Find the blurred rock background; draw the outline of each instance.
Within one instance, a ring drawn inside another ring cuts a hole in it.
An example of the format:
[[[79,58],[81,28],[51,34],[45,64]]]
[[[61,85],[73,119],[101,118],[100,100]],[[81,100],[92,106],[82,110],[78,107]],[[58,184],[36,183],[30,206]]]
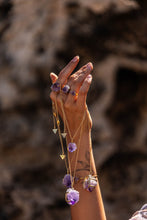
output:
[[[52,132],[52,126],[51,101],[49,97],[51,82],[48,75],[52,71],[58,73],[74,55],[79,55],[81,59],[79,67],[90,61],[94,63],[93,80],[88,97],[88,104],[93,120],[93,128],[92,132],[93,146],[96,163],[107,216],[108,220],[126,220],[147,201],[147,0],[117,0],[44,0],[40,1],[32,0],[0,0],[0,220],[70,220],[70,211],[64,200],[64,194],[65,190],[61,183],[65,172],[64,164],[59,160],[59,141]]]

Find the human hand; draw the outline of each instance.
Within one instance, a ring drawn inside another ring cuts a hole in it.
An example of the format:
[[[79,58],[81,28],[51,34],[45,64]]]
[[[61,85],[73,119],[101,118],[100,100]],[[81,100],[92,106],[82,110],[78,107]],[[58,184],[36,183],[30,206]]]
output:
[[[58,111],[62,119],[63,119],[63,115],[62,106],[63,106],[66,118],[70,128],[71,134],[74,134],[81,122],[85,113],[87,114],[83,123],[83,131],[88,131],[88,133],[92,126],[92,120],[87,107],[86,101],[87,95],[90,85],[92,81],[91,71],[93,70],[93,66],[92,63],[89,63],[80,68],[80,69],[73,74],[72,73],[77,65],[79,61],[79,57],[77,56],[76,56],[62,69],[58,76],[56,74],[52,73],[50,75],[53,84],[58,82],[61,86],[61,91],[59,92],[51,91],[50,96],[52,100],[52,101],[57,103]],[[66,93],[67,94],[63,93],[62,89],[65,85],[69,85],[70,87],[70,92]]]

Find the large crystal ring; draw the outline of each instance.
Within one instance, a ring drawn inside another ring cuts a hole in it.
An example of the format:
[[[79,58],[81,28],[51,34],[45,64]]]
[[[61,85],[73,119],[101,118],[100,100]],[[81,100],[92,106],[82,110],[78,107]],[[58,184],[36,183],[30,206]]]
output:
[[[83,188],[90,192],[92,192],[97,184],[97,180],[96,177],[95,177],[91,175],[87,175],[89,176],[85,177],[83,184]]]
[[[65,85],[62,89],[63,93],[67,94],[70,90],[70,86],[69,85]]]
[[[70,205],[75,205],[79,200],[79,192],[78,191],[73,189],[74,188],[71,188],[67,189],[65,196],[65,198],[66,202]]]
[[[58,83],[54,83],[51,87],[52,91],[57,92],[61,91],[60,90],[60,84]]]

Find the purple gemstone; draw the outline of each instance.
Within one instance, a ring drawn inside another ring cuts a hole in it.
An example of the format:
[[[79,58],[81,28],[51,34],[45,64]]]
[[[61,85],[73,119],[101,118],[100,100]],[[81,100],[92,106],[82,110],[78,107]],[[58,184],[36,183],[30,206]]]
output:
[[[64,184],[67,188],[71,188],[71,178],[70,174],[66,174],[63,179],[63,186]],[[73,176],[72,179],[73,181]]]
[[[56,92],[60,91],[60,84],[58,83],[54,83],[51,87],[52,91]]]
[[[68,148],[69,153],[70,152],[74,152],[77,148],[77,145],[74,143],[69,143],[67,148]]]
[[[70,205],[75,205],[79,200],[79,192],[71,188],[67,189],[65,196],[65,198],[66,202]]]
[[[90,192],[92,192],[97,184],[97,180],[94,176],[90,175],[89,176],[85,178],[83,184],[83,188]]]
[[[71,94],[74,96],[76,96],[76,92],[75,91],[71,91]]]
[[[62,89],[62,90],[65,94],[69,92],[70,88],[70,86],[69,85],[65,85]]]

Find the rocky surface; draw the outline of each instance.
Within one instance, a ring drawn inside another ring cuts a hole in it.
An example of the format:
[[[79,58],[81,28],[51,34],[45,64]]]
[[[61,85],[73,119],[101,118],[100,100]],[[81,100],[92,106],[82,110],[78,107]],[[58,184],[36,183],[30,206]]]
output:
[[[81,58],[80,66],[88,61],[92,61],[94,65],[93,78],[93,83],[88,96],[88,103],[93,121],[93,130],[92,134],[93,146],[99,178],[108,220],[128,219],[147,199],[147,83],[147,5],[146,0],[139,1],[125,0],[93,0],[89,1],[85,0],[74,1],[46,0],[39,1],[33,0],[0,0],[0,133],[0,220],[43,220],[70,219],[69,209],[64,200],[64,187],[60,184],[65,171],[63,163],[59,159],[59,142],[52,133],[51,102],[49,98],[50,87],[49,72],[52,71],[58,73],[63,67],[74,55],[79,54]]]

